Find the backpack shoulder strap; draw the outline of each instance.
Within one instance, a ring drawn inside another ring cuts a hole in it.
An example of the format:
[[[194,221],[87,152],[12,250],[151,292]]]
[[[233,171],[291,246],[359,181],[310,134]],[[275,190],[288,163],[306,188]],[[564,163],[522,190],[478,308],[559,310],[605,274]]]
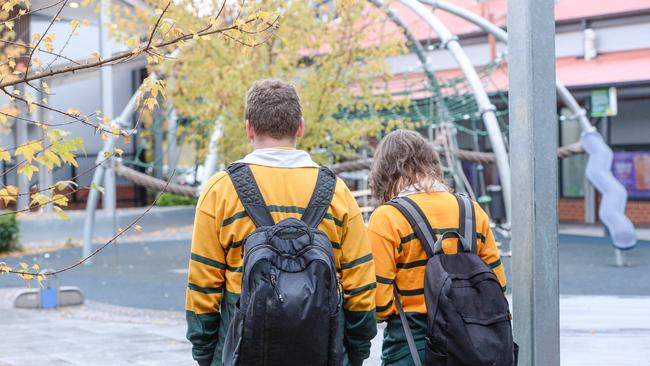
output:
[[[455,196],[458,202],[460,211],[459,226],[459,233],[465,240],[462,244],[470,246],[463,249],[467,252],[477,253],[477,247],[476,224],[474,206],[472,201],[467,195],[460,193],[456,193]]]
[[[405,216],[422,245],[424,250],[428,257],[432,257],[434,254],[434,245],[436,241],[434,237],[429,223],[425,215],[417,204],[411,199],[405,196],[392,199],[392,200],[386,203],[396,208]]]
[[[325,216],[330,206],[336,186],[336,176],[332,171],[325,167],[320,167],[315,187],[309,203],[302,216],[301,220],[311,227],[316,228]]]
[[[400,300],[397,287],[393,285],[393,291],[398,311],[404,332],[406,337],[409,350],[415,366],[422,366],[422,362],[421,362],[415,341],[407,318]]]
[[[275,224],[261,193],[250,168],[246,163],[234,163],[228,167],[227,172],[234,186],[240,200],[249,216],[257,227],[270,226]]]

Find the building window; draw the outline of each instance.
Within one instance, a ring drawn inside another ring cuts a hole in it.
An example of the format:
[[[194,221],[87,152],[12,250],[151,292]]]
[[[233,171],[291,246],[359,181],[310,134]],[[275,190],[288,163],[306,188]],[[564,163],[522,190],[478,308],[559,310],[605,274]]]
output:
[[[560,188],[562,197],[569,198],[577,198],[584,197],[585,175],[586,158],[584,154],[581,154],[562,159],[560,161],[560,171],[561,183]],[[577,120],[572,118],[572,112],[566,108],[562,108],[560,115],[560,146],[564,146],[579,141],[581,133],[580,125]]]

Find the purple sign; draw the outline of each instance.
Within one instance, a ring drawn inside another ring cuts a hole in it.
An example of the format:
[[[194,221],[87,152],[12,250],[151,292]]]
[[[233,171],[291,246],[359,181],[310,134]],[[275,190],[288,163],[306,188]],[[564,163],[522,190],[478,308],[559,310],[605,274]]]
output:
[[[650,198],[650,151],[639,151],[637,152],[614,152],[614,157],[612,170],[615,177],[624,185],[628,192],[628,197],[633,198]]]

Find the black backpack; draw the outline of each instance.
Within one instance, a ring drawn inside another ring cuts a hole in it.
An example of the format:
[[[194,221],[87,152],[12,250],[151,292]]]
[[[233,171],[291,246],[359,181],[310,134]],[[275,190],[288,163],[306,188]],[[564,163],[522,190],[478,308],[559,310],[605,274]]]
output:
[[[243,244],[243,270],[241,296],[236,306],[224,345],[223,360],[225,366],[292,365],[312,365],[335,366],[341,365],[343,352],[342,338],[339,334],[339,316],[342,305],[342,288],[338,280],[332,245],[326,234],[316,228],[325,216],[333,196],[337,178],[325,167],[320,168],[314,192],[301,220],[289,218],[275,224],[248,165],[239,163],[229,166],[228,172],[246,212],[258,228],[246,238]]]
[[[431,366],[517,366],[518,347],[513,341],[509,306],[496,276],[492,270],[477,254],[476,233],[473,203],[466,195],[456,194],[460,210],[459,231],[447,231],[436,240],[436,236],[424,214],[414,201],[405,196],[391,200],[387,203],[397,208],[408,220],[428,257],[425,273],[424,292],[427,311],[427,323],[425,357],[424,365]],[[422,365],[414,340],[395,286],[394,291],[396,303],[412,357],[416,366]],[[451,236],[458,237],[458,254],[450,255],[443,254],[442,240]]]

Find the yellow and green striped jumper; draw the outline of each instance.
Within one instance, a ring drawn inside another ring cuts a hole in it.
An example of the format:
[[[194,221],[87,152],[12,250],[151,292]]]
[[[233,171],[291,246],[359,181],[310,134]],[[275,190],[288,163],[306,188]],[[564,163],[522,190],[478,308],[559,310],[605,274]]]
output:
[[[424,276],[427,256],[406,218],[394,206],[382,205],[374,211],[369,222],[368,233],[375,261],[377,278],[377,316],[380,321],[387,321],[382,351],[382,359],[386,365],[411,365],[412,363],[404,333],[396,308],[393,292],[393,284],[397,284],[400,298],[423,360],[424,353],[426,326],[426,307],[424,299]],[[408,196],[420,207],[425,214],[437,237],[450,229],[459,230],[459,207],[455,196],[447,192],[428,192],[413,194]],[[505,292],[506,280],[505,273],[495,241],[489,225],[489,218],[478,204],[474,202],[476,222],[478,254],[494,271]],[[457,238],[448,238],[443,241],[443,251],[449,255],[457,252]]]
[[[193,345],[193,357],[202,364],[221,365],[223,344],[234,306],[241,292],[242,266],[242,241],[256,228],[238,198],[232,182],[224,171],[209,180],[198,202],[192,242],[186,305],[188,327],[187,336]],[[344,291],[344,343],[347,355],[351,363],[356,365],[369,356],[370,340],[376,335],[375,302],[375,269],[363,219],[356,201],[342,180],[338,179],[334,195],[328,212],[318,228],[328,236],[334,248],[335,260]],[[282,168],[251,164],[251,169],[270,212],[276,222],[291,217],[300,218],[314,190],[318,171],[316,167]]]

